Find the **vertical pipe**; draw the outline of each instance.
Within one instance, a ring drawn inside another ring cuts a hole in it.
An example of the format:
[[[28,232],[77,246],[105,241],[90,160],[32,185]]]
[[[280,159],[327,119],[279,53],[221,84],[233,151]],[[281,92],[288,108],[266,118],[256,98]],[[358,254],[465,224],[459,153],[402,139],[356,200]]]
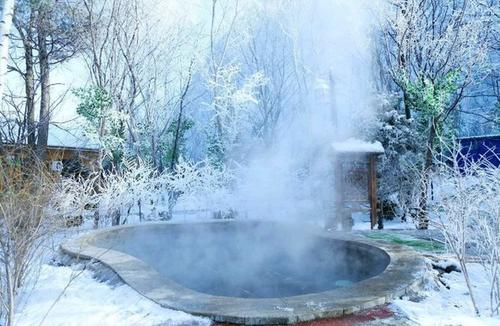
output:
[[[377,208],[377,196],[376,173],[376,158],[374,154],[369,154],[368,173],[368,190],[370,206],[370,210],[371,230],[378,223]]]

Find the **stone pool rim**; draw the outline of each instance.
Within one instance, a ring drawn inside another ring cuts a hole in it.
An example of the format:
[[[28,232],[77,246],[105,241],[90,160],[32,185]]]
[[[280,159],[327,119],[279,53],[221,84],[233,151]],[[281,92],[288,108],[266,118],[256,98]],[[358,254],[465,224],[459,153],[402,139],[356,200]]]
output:
[[[313,235],[329,239],[345,241],[381,249],[389,256],[390,261],[384,271],[377,275],[358,282],[349,287],[308,294],[278,298],[246,298],[217,296],[198,292],[183,286],[160,274],[153,268],[138,258],[119,251],[95,246],[91,244],[96,238],[114,234],[130,228],[160,228],[175,225],[187,225],[194,223],[165,222],[152,222],[132,225],[117,226],[95,231],[78,236],[61,244],[61,251],[78,259],[95,260],[110,268],[127,284],[143,296],[157,303],[163,307],[186,312],[195,315],[207,317],[217,322],[244,324],[287,324],[346,315],[385,304],[410,292],[418,291],[425,278],[425,261],[421,255],[408,247],[379,240],[365,238],[352,233],[330,232],[310,227],[304,227],[304,232],[311,232]],[[269,223],[264,221],[234,220],[215,220],[203,222],[193,222],[197,224],[222,223],[246,223],[250,222]]]

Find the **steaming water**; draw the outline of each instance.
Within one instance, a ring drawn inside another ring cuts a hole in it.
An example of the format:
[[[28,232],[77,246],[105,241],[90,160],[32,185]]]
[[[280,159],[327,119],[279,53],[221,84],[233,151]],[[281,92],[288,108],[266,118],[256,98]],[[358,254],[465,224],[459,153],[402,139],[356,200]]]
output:
[[[283,117],[278,126],[274,143],[265,149],[259,148],[239,175],[235,207],[253,218],[293,220],[324,220],[332,217],[334,198],[333,171],[331,143],[353,137],[362,137],[366,126],[363,121],[370,119],[373,113],[371,84],[372,56],[370,38],[373,10],[377,1],[347,0],[300,0],[286,3],[281,18],[283,29],[293,39],[298,60],[297,77],[304,81],[299,96],[297,110],[284,110]]]
[[[388,263],[387,255],[364,251],[361,247],[308,235],[299,225],[308,220],[324,221],[333,216],[334,190],[331,144],[351,137],[363,137],[363,121],[371,117],[371,52],[369,38],[371,27],[371,9],[367,6],[377,1],[347,0],[287,0],[280,22],[294,43],[298,65],[296,75],[303,87],[297,92],[297,110],[285,110],[277,128],[273,143],[266,147],[258,144],[239,172],[235,188],[225,204],[237,210],[241,216],[263,219],[280,219],[288,222],[279,226],[270,223],[256,224],[241,223],[228,224],[171,226],[151,230],[125,229],[118,237],[109,239],[97,245],[125,252],[146,262],[161,274],[191,289],[210,294],[250,298],[284,297],[324,291],[351,284],[378,274],[384,270]]]
[[[136,228],[124,230],[117,236],[100,241],[97,245],[121,251],[136,257],[147,263],[161,274],[186,287],[206,294],[248,298],[261,298],[284,297],[325,291],[340,287],[344,287],[382,272],[388,264],[388,256],[382,252],[363,250],[362,245],[350,245],[344,241],[328,239],[306,234],[303,228],[296,226],[271,223],[239,222],[222,223],[171,225],[160,226],[153,229]]]

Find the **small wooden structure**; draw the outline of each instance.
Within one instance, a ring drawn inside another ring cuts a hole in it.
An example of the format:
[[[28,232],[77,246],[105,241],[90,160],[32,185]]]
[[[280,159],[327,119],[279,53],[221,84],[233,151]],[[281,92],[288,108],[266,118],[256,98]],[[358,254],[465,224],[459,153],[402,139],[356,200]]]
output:
[[[64,168],[76,162],[80,164],[82,168],[92,170],[97,166],[100,155],[99,149],[95,148],[72,147],[66,146],[49,146],[47,148],[47,154],[45,164],[49,171],[57,175],[61,173]],[[33,151],[25,144],[2,144],[3,150],[3,155],[8,160],[25,161]]]
[[[73,160],[78,160],[86,167],[90,169],[98,165],[98,161],[100,156],[100,151],[96,148],[70,147],[65,146],[47,146],[47,159],[48,163],[55,161],[59,161],[63,162],[63,164]]]
[[[380,228],[383,226],[378,221],[377,210],[377,188],[376,165],[377,156],[385,152],[382,146],[379,142],[369,143],[353,139],[349,139],[342,142],[333,143],[334,171],[334,185],[336,192],[334,203],[334,215],[330,224],[334,229],[343,230],[351,230],[353,223],[352,212],[366,210],[366,206],[369,207],[371,226],[372,230],[378,223]]]

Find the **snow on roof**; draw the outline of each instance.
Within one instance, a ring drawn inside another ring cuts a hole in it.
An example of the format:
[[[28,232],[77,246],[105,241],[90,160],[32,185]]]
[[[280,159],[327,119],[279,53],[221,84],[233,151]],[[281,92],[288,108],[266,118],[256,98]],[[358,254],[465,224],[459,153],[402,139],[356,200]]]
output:
[[[62,128],[54,124],[50,124],[49,131],[48,144],[49,146],[64,147],[70,147],[88,149],[98,149],[99,145],[93,142],[84,135],[81,127],[75,126],[65,126],[65,128]]]
[[[373,142],[368,142],[358,139],[350,138],[340,142],[336,142],[332,143],[332,147],[334,151],[338,152],[349,153],[380,153],[378,154],[384,153],[384,149],[381,143],[377,141]]]

